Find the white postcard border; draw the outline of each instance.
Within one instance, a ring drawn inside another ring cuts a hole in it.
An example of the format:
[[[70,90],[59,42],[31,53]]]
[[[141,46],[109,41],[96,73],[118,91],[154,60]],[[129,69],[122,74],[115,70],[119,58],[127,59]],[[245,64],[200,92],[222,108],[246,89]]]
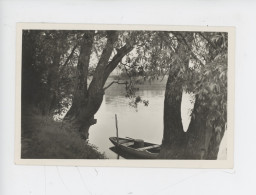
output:
[[[165,168],[169,167],[176,168],[211,168],[232,169],[234,165],[234,112],[235,90],[235,27],[220,27],[198,26],[174,26],[152,25],[117,25],[95,24],[65,24],[43,23],[17,23],[16,30],[16,97],[15,101],[16,105],[15,116],[15,163],[25,165],[50,165],[73,166],[109,167],[160,167]],[[64,30],[135,30],[178,31],[198,31],[215,32],[213,31],[222,32],[228,32],[228,92],[227,121],[227,160],[119,160],[105,159],[101,160],[79,159],[80,160],[72,159],[22,159],[21,156],[21,62],[22,40],[22,30],[26,29],[33,29]]]

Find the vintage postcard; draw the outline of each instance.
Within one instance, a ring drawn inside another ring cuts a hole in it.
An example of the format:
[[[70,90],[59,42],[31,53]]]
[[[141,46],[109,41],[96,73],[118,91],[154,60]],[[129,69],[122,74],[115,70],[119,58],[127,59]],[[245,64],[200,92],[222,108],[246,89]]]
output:
[[[16,101],[16,114],[15,163],[29,165],[105,166],[140,167],[212,168],[233,168],[234,117],[235,27],[227,27],[169,26],[139,25],[46,24],[42,23],[17,23]]]

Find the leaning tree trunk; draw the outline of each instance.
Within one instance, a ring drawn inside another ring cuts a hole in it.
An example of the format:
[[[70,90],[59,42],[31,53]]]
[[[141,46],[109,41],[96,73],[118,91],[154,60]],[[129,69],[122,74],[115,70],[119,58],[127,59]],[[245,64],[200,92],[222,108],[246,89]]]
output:
[[[200,103],[196,95],[196,98],[193,110],[191,115],[191,119],[187,132],[187,139],[186,154],[185,152],[186,159],[206,159],[207,147],[209,143],[209,139],[211,135],[211,129],[206,125],[206,121],[207,111],[208,113],[207,107],[204,107],[200,106]]]
[[[67,113],[64,119],[64,121],[71,123],[74,130],[81,132],[85,131],[85,129],[89,129],[89,127],[93,124],[93,120],[88,116],[83,115],[84,111],[84,110],[88,110],[88,101],[89,97],[87,87],[87,80],[90,57],[93,45],[93,43],[95,32],[93,31],[86,31],[83,36],[83,38],[80,49],[80,54],[78,60],[76,75],[76,84],[71,107]]]
[[[48,77],[47,79],[48,85],[46,101],[47,101],[45,105],[46,105],[46,109],[47,109],[45,114],[48,114],[53,115],[54,113],[54,108],[55,110],[58,102],[57,96],[58,91],[59,73],[59,67],[60,63],[61,53],[59,50],[58,46],[57,45],[56,52],[53,57],[53,63],[49,65]]]
[[[222,124],[216,125],[212,128],[212,131],[208,146],[206,155],[206,159],[212,160],[216,160],[218,155],[220,144],[224,135],[225,131],[225,126],[224,121]]]
[[[85,37],[84,42],[81,48],[77,70],[77,90],[74,96],[72,106],[63,120],[71,122],[74,129],[80,132],[80,134],[84,139],[88,139],[89,135],[89,130],[90,126],[96,123],[96,119],[94,119],[94,115],[96,114],[100,107],[102,103],[104,94],[104,86],[106,81],[110,74],[116,67],[125,55],[130,52],[134,48],[130,45],[126,45],[117,51],[117,53],[109,63],[109,60],[114,49],[114,45],[117,40],[118,36],[117,31],[107,31],[107,37],[108,39],[105,48],[104,48],[96,68],[91,82],[87,89],[87,81],[89,62],[93,41],[93,35],[94,33],[87,37]]]
[[[201,104],[200,106],[200,100],[196,99],[195,105],[193,110],[190,124],[188,128],[187,135],[187,137],[186,158],[191,159],[217,159],[220,143],[223,137],[225,130],[225,124],[223,121],[221,124],[217,122],[212,125],[207,125],[207,118],[209,114],[211,111],[207,105],[202,106]]]
[[[218,152],[220,143],[224,134],[225,122],[220,120],[216,119],[216,123],[211,127],[207,124],[207,118],[212,110],[209,110],[210,106],[205,105],[203,106],[200,101],[197,97],[195,103],[190,124],[186,133],[184,132],[182,127],[180,107],[181,107],[182,85],[182,79],[178,77],[175,73],[171,74],[172,69],[174,69],[171,64],[169,77],[167,83],[165,96],[164,111],[164,135],[163,139],[162,146],[159,157],[161,158],[180,159],[217,159]],[[183,43],[183,45],[179,44],[180,48],[177,49],[177,53],[179,56],[181,62],[176,69],[181,69],[182,62],[186,65],[185,68],[188,72],[188,61],[186,61],[186,55],[191,56],[194,58],[197,57],[193,55],[192,48],[190,44],[193,39],[191,36],[186,40],[182,34],[176,32],[172,32],[176,37],[180,43]],[[213,56],[217,54],[212,54]],[[211,60],[215,59],[213,57]]]
[[[78,60],[77,68],[76,73],[76,83],[75,90],[73,96],[72,105],[65,117],[65,120],[69,120],[74,119],[79,115],[81,107],[81,105],[86,105],[88,101],[87,80],[89,64],[91,52],[93,46],[94,34],[96,34],[92,31],[88,31],[84,33],[83,38],[80,49],[80,54]]]
[[[194,108],[191,115],[191,121],[187,131],[187,137],[186,158],[191,159],[217,159],[220,143],[224,134],[225,128],[225,121],[217,120],[211,125],[209,123],[208,118],[210,118],[210,113],[214,112],[221,112],[213,109],[211,105],[212,101],[208,99],[212,94],[208,94],[205,100],[201,101],[198,97],[198,95],[196,95]],[[215,58],[218,54],[217,48],[213,44],[210,40],[206,38],[210,44],[208,56],[206,59],[205,63],[211,63]],[[200,33],[204,39],[204,36]]]
[[[187,136],[183,129],[181,114],[181,105],[183,89],[182,84],[183,86],[184,79],[181,75],[183,71],[189,69],[189,62],[190,54],[189,56],[190,49],[188,44],[183,37],[181,33],[175,32],[171,32],[181,43],[177,45],[176,52],[176,59],[170,66],[169,77],[166,86],[164,105],[164,134],[163,138],[161,152],[160,150],[159,158],[170,159],[183,159],[186,157],[185,155],[187,143]],[[193,37],[190,35],[189,40]]]

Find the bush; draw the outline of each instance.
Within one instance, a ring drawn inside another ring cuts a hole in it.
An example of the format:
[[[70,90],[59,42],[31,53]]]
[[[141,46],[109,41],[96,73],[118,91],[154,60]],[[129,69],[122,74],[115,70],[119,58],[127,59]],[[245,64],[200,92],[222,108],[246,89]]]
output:
[[[56,122],[49,118],[39,115],[27,115],[22,117],[22,136],[21,141],[22,145],[21,158],[32,159],[101,159],[105,158],[104,154],[98,152],[96,147],[88,143],[84,140],[80,138],[78,134],[69,130],[68,126],[64,125],[60,122]]]

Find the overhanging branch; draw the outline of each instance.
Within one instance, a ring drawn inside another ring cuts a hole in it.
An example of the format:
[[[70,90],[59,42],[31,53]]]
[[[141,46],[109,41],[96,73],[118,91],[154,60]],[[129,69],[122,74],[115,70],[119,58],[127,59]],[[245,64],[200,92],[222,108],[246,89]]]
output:
[[[103,90],[105,90],[115,83],[118,84],[123,84],[127,85],[128,84],[127,80],[126,82],[112,81],[110,84],[103,88]]]
[[[78,46],[78,44],[76,44],[73,48],[70,54],[66,60],[63,66],[64,68],[66,66],[72,57],[75,51]]]
[[[177,32],[172,32],[172,35],[173,33],[176,37],[180,42],[180,43],[184,43],[187,47],[189,50],[189,52],[195,60],[199,62],[201,66],[204,66],[203,62],[200,60],[192,50],[192,48],[187,42],[185,38],[182,34],[178,32],[176,33]],[[182,40],[181,40],[177,37],[180,36]]]
[[[202,37],[215,49],[217,49],[213,42],[205,36],[200,32],[198,34]]]

